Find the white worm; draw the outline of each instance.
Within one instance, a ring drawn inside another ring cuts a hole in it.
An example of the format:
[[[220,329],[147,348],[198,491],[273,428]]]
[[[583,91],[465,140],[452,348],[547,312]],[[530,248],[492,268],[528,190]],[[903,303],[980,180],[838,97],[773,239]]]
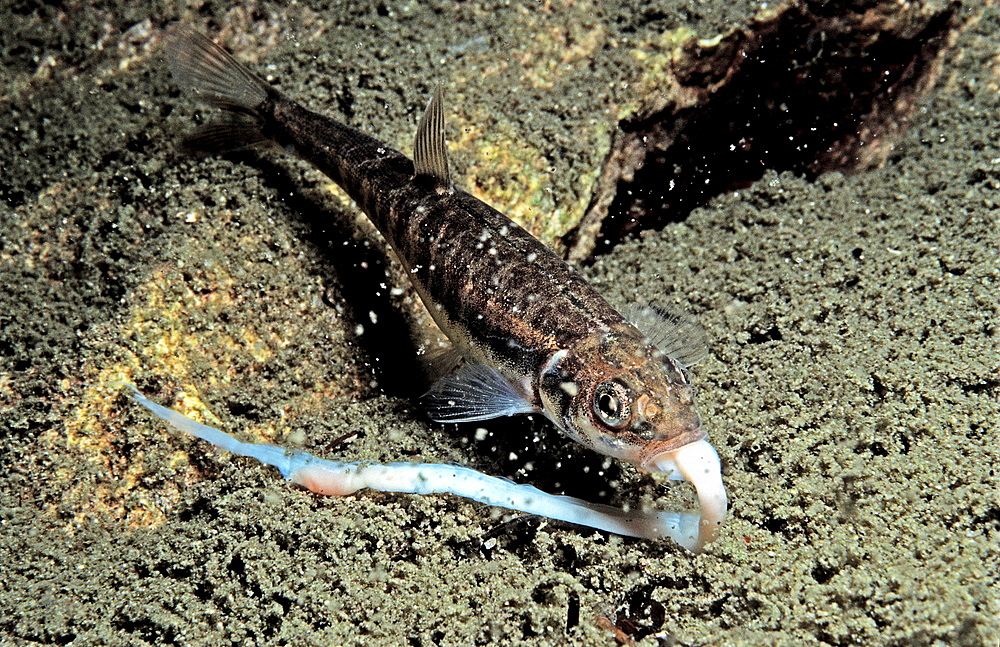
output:
[[[533,487],[490,476],[469,468],[444,464],[415,464],[405,463],[371,464],[325,460],[297,450],[287,450],[271,444],[243,442],[220,430],[194,421],[173,410],[150,401],[133,386],[129,385],[134,400],[174,427],[232,453],[253,458],[278,469],[284,478],[319,494],[346,496],[365,488],[387,492],[422,494],[454,494],[486,504],[550,518],[625,536],[649,539],[669,538],[688,550],[700,552],[705,543],[715,538],[726,511],[725,493],[718,470],[719,462],[714,450],[706,441],[699,441],[660,459],[656,467],[674,478],[684,478],[696,484],[703,510],[702,514],[620,509],[567,496],[548,494]],[[686,454],[679,454],[689,447],[693,449]]]

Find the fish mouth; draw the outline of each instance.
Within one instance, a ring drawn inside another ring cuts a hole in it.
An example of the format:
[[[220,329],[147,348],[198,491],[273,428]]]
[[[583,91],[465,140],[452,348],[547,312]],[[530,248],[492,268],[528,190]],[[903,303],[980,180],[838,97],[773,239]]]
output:
[[[669,454],[691,444],[705,439],[707,434],[700,425],[685,430],[678,434],[671,437],[667,440],[652,440],[639,447],[635,447],[632,455],[625,458],[641,469],[648,471],[662,471],[655,467],[654,461],[660,456]]]
[[[694,553],[702,552],[704,546],[717,538],[728,511],[728,498],[721,476],[721,464],[717,451],[704,438],[684,445],[678,448],[656,454],[643,462],[642,467],[650,471],[663,473],[671,479],[689,481],[695,488],[699,499],[700,515],[684,514],[684,541],[679,542]]]

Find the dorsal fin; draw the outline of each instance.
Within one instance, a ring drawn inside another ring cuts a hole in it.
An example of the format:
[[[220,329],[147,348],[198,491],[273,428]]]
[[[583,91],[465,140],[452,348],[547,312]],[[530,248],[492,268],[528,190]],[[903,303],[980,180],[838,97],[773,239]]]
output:
[[[443,93],[440,85],[437,85],[424,113],[419,121],[414,148],[415,177],[423,176],[431,178],[448,189],[451,188],[444,128]]]

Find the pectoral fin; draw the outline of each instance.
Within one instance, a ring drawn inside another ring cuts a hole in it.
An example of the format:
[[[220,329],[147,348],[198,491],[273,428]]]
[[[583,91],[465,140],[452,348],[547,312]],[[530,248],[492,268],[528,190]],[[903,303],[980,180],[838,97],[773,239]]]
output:
[[[518,387],[494,369],[484,364],[470,364],[437,381],[422,398],[422,402],[430,418],[440,422],[464,422],[485,420],[505,416],[534,412],[538,410]]]
[[[690,317],[672,312],[662,308],[650,305],[633,305],[621,310],[622,315],[647,337],[650,342],[668,356],[676,360],[684,367],[689,367],[707,356],[707,345],[704,331],[700,325]]]

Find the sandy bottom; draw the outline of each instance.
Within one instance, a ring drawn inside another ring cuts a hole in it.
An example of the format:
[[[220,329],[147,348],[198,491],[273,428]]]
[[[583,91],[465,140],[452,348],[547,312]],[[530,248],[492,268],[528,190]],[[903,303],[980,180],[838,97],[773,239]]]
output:
[[[584,273],[615,301],[656,301],[696,315],[709,332],[711,353],[693,372],[703,417],[722,458],[733,509],[719,540],[697,558],[674,545],[624,539],[494,510],[455,498],[363,493],[346,499],[321,498],[283,482],[275,471],[178,436],[123,396],[119,383],[132,380],[152,398],[239,435],[347,459],[452,461],[556,491],[618,504],[691,505],[688,486],[665,487],[570,444],[539,420],[495,421],[482,432],[429,425],[412,399],[422,384],[408,329],[419,314],[395,267],[355,211],[306,164],[277,156],[182,157],[172,143],[201,113],[172,87],[158,61],[156,27],[178,17],[177,8],[72,3],[60,9],[10,2],[0,11],[2,60],[0,167],[0,643],[8,645],[615,645],[602,617],[616,618],[645,644],[848,645],[996,645],[1000,637],[1000,357],[997,346],[1000,245],[1000,12],[989,7],[959,39],[934,93],[925,100],[886,168],[858,177],[773,175],[696,211],[685,221],[618,247]],[[578,208],[602,154],[599,135],[637,42],[687,23],[706,37],[745,18],[750,6],[727,2],[722,10],[645,12],[643,2],[610,10],[584,2],[539,9],[473,2],[431,6],[347,3],[352,8],[207,5],[186,21],[213,20],[257,67],[315,108],[327,107],[406,149],[430,83],[443,75],[453,87],[457,174],[464,168],[507,210],[526,209],[509,183],[520,155],[539,161],[549,200]],[[279,37],[291,20],[299,27],[297,42]]]

